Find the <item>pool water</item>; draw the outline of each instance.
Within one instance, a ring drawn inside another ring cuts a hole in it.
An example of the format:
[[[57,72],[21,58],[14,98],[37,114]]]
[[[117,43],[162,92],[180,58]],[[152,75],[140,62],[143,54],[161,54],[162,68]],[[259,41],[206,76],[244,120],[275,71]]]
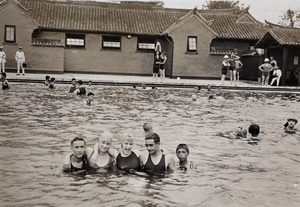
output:
[[[133,206],[252,206],[300,206],[300,133],[287,135],[283,133],[283,126],[288,117],[300,118],[299,109],[299,94],[293,100],[286,98],[284,94],[267,94],[251,92],[233,92],[214,90],[214,98],[209,100],[207,90],[185,89],[146,89],[126,87],[102,86],[91,86],[86,89],[96,94],[91,106],[86,105],[80,97],[68,93],[69,85],[57,85],[55,91],[38,84],[13,84],[9,91],[0,91],[0,129],[0,192],[1,206]],[[88,146],[93,146],[103,131],[110,131],[115,135],[113,146],[119,148],[122,134],[131,133],[135,138],[135,148],[141,151],[145,151],[142,125],[147,121],[152,121],[155,130],[161,138],[161,146],[176,158],[175,149],[178,144],[185,143],[190,146],[190,159],[197,163],[198,168],[184,173],[177,173],[160,177],[143,174],[130,174],[119,172],[103,172],[81,176],[73,176],[61,172],[61,164],[65,155],[71,152],[70,142],[76,135],[85,138]],[[245,141],[226,138],[218,135],[228,131],[233,131],[239,126],[246,128],[252,123],[258,123],[261,128],[261,142],[257,145],[250,145]],[[198,97],[195,102],[191,98],[195,93]]]

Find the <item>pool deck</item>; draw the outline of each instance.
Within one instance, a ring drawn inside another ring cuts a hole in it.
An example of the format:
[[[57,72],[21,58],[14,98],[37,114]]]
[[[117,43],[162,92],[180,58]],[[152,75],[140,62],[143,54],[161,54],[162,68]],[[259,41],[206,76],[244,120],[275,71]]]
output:
[[[229,80],[226,80],[222,86],[220,80],[212,79],[173,79],[167,78],[160,84],[160,78],[158,78],[158,82],[153,82],[152,76],[111,75],[88,74],[74,73],[52,74],[28,73],[24,75],[16,75],[16,73],[7,73],[7,80],[11,83],[22,83],[26,82],[31,83],[41,83],[45,80],[45,76],[48,75],[51,77],[55,77],[56,81],[56,84],[70,84],[72,78],[76,78],[76,80],[82,80],[86,84],[91,80],[93,85],[104,85],[127,86],[131,86],[135,83],[140,88],[144,83],[147,87],[151,87],[186,88],[193,88],[199,86],[202,88],[207,88],[207,85],[210,84],[212,88],[220,88],[228,90],[245,90],[254,91],[296,93],[300,93],[300,86],[295,87],[281,86],[278,87],[274,86],[261,86],[258,82],[241,80],[237,85],[238,86],[231,85]]]

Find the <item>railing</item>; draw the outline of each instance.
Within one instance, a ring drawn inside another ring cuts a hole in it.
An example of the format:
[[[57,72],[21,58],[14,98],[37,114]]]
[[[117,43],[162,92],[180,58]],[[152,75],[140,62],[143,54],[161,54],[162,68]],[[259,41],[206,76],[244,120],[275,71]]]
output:
[[[44,39],[36,38],[32,38],[32,42],[31,45],[34,46],[38,46],[55,47],[63,47],[65,46],[64,42],[60,39]]]
[[[237,53],[235,52],[237,52],[237,48],[225,48],[215,47],[211,47],[210,50],[210,54],[213,55],[228,55],[232,53],[233,52]]]

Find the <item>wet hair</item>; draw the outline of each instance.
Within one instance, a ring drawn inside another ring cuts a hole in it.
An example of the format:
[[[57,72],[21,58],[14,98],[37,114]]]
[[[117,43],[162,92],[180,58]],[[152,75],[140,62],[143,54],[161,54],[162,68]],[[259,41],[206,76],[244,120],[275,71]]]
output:
[[[6,78],[6,73],[4,72],[2,72],[1,75]]]
[[[151,123],[148,122],[144,123],[143,128],[143,129],[145,132],[149,132],[152,131],[153,127]]]
[[[250,134],[254,135],[258,135],[260,133],[260,129],[259,125],[255,124],[254,124],[250,125],[250,126],[248,130]]]
[[[181,148],[187,151],[187,153],[189,153],[189,149],[187,145],[183,143],[181,144],[179,144],[176,149],[176,153],[180,148],[181,150]]]
[[[75,80],[76,82],[76,78],[72,78],[71,81]]]
[[[89,96],[94,96],[94,93],[90,92],[86,95]]]
[[[56,81],[55,80],[55,78],[53,77],[49,80],[52,82]]]
[[[146,135],[145,140],[153,139],[155,144],[160,143],[160,137],[155,133],[151,134],[153,135],[147,137]]]
[[[80,79],[78,82],[79,85],[82,85],[83,83],[82,79],[81,81]]]
[[[47,75],[46,77],[45,75],[45,80],[49,80],[50,78],[51,77]]]
[[[74,140],[71,141],[71,145],[76,141],[83,141],[86,146],[86,141],[82,138],[76,137],[72,139]]]

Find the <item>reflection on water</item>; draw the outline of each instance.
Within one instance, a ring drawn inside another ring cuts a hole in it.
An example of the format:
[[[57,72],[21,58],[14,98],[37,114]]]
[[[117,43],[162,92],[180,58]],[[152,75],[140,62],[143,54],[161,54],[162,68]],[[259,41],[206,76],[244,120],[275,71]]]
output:
[[[300,118],[299,109],[299,96],[292,100],[278,95],[265,95],[261,93],[215,91],[214,99],[208,99],[207,91],[201,90],[196,101],[190,97],[198,91],[194,89],[135,89],[127,87],[111,87],[93,86],[87,90],[95,92],[95,98],[91,106],[87,106],[80,97],[67,93],[70,86],[58,85],[56,90],[50,90],[38,84],[20,84],[14,85],[10,91],[0,91],[0,123],[1,127],[0,136],[0,192],[1,206],[170,206],[299,206],[300,200],[300,167],[299,134],[283,135],[283,125],[288,117]],[[104,130],[109,130],[115,134],[114,146],[119,146],[121,136],[127,132],[134,134],[136,139],[135,148],[145,151],[142,126],[148,120],[153,122],[155,130],[161,137],[162,147],[175,156],[176,146],[182,142],[188,143],[191,153],[189,157],[199,165],[197,170],[160,177],[150,177],[144,174],[129,174],[117,172],[106,172],[83,176],[71,176],[60,171],[61,163],[65,154],[70,152],[70,141],[75,136],[80,136],[86,139],[89,146],[93,145]],[[261,141],[257,146],[252,146],[241,140],[227,139],[217,135],[221,132],[234,130],[239,126],[246,127],[255,122],[261,126]]]

